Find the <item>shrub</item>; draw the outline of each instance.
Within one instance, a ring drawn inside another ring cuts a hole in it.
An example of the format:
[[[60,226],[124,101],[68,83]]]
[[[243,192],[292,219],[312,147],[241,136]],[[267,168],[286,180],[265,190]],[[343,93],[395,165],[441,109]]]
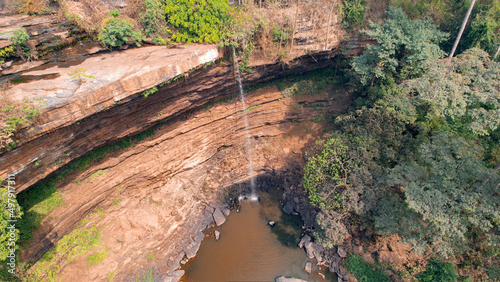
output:
[[[427,282],[437,281],[444,282],[454,282],[459,277],[455,270],[455,265],[451,263],[441,262],[443,261],[430,260],[425,272],[423,272],[416,276],[420,280],[418,281]]]
[[[113,10],[108,13],[113,17],[103,20],[104,25],[100,32],[99,31],[98,39],[104,44],[111,47],[120,47],[126,44],[135,43],[139,48],[140,43],[143,39],[143,34],[139,31],[134,29],[134,25],[127,19],[120,18],[118,11]]]
[[[361,83],[365,85],[383,82],[393,79],[401,79],[417,77],[425,71],[426,63],[443,57],[445,53],[441,50],[437,44],[444,40],[448,35],[442,32],[428,20],[411,20],[404,14],[402,10],[391,7],[387,12],[388,16],[384,23],[371,24],[371,30],[363,31],[368,35],[372,37],[377,41],[378,45],[368,45],[364,54],[354,58],[352,62],[353,70],[359,75]]]
[[[363,25],[364,21],[365,9],[365,0],[345,0],[341,2],[343,3],[342,9],[343,23],[343,27],[346,28],[354,26],[359,26]]]
[[[166,23],[164,11],[165,7],[160,0],[145,0],[144,3],[145,7],[145,11],[140,14],[139,18],[142,25],[144,29],[145,35],[147,36],[158,33],[164,25]]]
[[[178,42],[183,42],[190,43],[195,42],[200,43],[204,42],[209,43],[215,43],[222,39],[222,34],[224,23],[228,18],[229,5],[227,1],[213,0],[166,0],[165,12],[169,23],[179,30],[172,35],[172,39]]]
[[[24,60],[25,60],[31,57],[31,54],[30,49],[27,43],[30,38],[30,37],[27,32],[24,29],[14,30],[14,35],[10,37],[9,36],[9,41],[11,41],[15,47],[17,55],[23,59]]]
[[[20,13],[33,15],[50,14],[54,12],[48,7],[48,2],[50,1],[44,0],[20,0],[15,3],[18,12]]]
[[[0,129],[0,149],[4,147],[8,149],[15,147],[17,142],[14,137],[17,132],[22,128],[28,125],[33,119],[37,117],[39,113],[39,109],[45,107],[45,101],[39,99],[31,100],[24,98],[21,105],[16,103],[4,106],[0,115],[2,123]]]
[[[360,255],[355,254],[351,254],[348,258],[345,266],[347,270],[361,282],[370,282],[375,281],[379,282],[388,281],[392,281],[387,274],[385,274],[381,268],[375,265],[372,265],[363,261]]]

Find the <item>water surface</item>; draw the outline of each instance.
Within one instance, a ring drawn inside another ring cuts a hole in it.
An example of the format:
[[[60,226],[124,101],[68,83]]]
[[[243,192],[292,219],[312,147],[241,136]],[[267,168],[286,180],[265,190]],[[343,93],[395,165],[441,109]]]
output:
[[[275,277],[283,275],[289,277],[301,278],[310,281],[325,281],[318,274],[318,268],[313,264],[313,273],[310,275],[303,270],[307,261],[310,261],[303,250],[296,247],[287,247],[281,244],[267,223],[268,217],[273,209],[258,202],[244,201],[239,213],[233,212],[222,226],[216,228],[222,233],[218,242],[213,238],[205,238],[194,260],[184,266],[186,274],[181,281],[274,281]],[[281,221],[276,224],[285,224]],[[277,211],[281,213],[278,206]]]

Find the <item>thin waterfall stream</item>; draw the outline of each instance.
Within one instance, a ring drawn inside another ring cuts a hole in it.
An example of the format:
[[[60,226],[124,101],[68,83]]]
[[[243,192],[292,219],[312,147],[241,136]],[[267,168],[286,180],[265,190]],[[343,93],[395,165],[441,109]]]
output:
[[[234,46],[232,46],[233,60],[234,66],[234,70],[236,74],[239,93],[240,100],[242,105],[242,114],[244,122],[246,138],[246,148],[248,160],[248,164],[247,173],[250,178],[250,185],[251,191],[250,195],[245,198],[254,201],[258,200],[257,194],[254,173],[253,159],[252,144],[251,137],[249,131],[249,124],[247,112],[247,108],[244,95],[244,90],[243,88],[241,75],[235,52]]]

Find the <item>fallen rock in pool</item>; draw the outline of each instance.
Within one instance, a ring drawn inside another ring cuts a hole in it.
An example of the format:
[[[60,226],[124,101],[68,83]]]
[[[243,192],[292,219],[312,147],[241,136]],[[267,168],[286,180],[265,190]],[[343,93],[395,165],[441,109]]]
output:
[[[312,266],[311,262],[307,262],[305,265],[305,269],[304,270],[309,274],[310,274],[312,270]]]
[[[220,232],[216,230],[214,232],[215,239],[218,240],[219,240],[220,236]]]
[[[225,216],[224,215],[219,208],[216,208],[213,214],[213,218],[216,224],[216,226],[219,226],[223,224],[226,220]]]
[[[296,278],[289,278],[282,276],[280,276],[275,278],[275,282],[307,282],[307,280],[300,279]]]
[[[292,214],[293,210],[293,203],[291,201],[287,201],[283,209],[284,212],[288,214]]]
[[[175,282],[179,281],[182,276],[184,275],[185,271],[183,270],[177,270],[170,273],[164,278],[162,282]]]
[[[221,208],[221,211],[223,214],[224,215],[227,217],[230,215],[230,209],[226,208]]]
[[[305,244],[311,242],[311,237],[307,235],[303,236],[305,237],[302,237],[298,245],[299,248],[303,248]]]
[[[307,255],[310,259],[317,258],[315,259],[319,262],[321,262],[324,260],[322,256],[324,249],[322,246],[316,243],[312,242],[307,242],[309,243],[305,243],[304,245]]]

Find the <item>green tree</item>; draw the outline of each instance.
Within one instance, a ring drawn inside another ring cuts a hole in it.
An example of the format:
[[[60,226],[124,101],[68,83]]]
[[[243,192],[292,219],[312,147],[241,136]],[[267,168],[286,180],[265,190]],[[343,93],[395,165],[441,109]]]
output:
[[[199,43],[203,42],[210,43],[215,43],[222,39],[224,24],[228,17],[229,5],[227,1],[211,0],[166,0],[165,12],[169,23],[178,29],[172,36],[172,39],[176,41],[190,43],[194,42]]]
[[[120,47],[125,44],[129,44],[134,43],[138,46],[140,46],[140,42],[143,40],[143,36],[141,32],[135,29],[133,24],[127,19],[120,18],[119,11],[113,10],[109,12],[111,18],[103,20],[104,25],[98,35],[98,39],[104,44],[111,47]]]
[[[140,21],[144,29],[146,37],[160,32],[161,29],[166,23],[164,10],[166,6],[159,0],[144,0],[145,11],[140,14]]]
[[[376,23],[371,23],[371,29],[363,31],[377,41],[378,45],[368,45],[365,51],[362,55],[355,57],[352,62],[353,69],[358,76],[362,84],[374,86],[375,83],[380,84],[387,80],[394,79],[400,80],[407,78],[417,77],[423,73],[427,67],[427,63],[443,57],[445,53],[439,48],[438,44],[447,38],[447,34],[438,30],[437,26],[432,25],[430,20],[411,20],[404,14],[402,10],[391,7],[387,12],[387,17],[384,24]]]

